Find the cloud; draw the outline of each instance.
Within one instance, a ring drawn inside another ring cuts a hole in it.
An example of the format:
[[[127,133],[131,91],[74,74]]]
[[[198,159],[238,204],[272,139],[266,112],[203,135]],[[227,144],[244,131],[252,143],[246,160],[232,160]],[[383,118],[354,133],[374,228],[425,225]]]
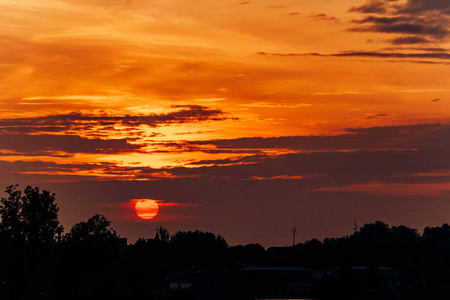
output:
[[[368,32],[384,34],[391,37],[385,40],[392,45],[426,45],[442,43],[448,41],[450,36],[450,1],[444,0],[409,0],[405,1],[391,0],[369,0],[362,5],[350,8],[349,12],[363,15],[363,17],[350,21],[355,25],[346,29],[347,32]],[[383,59],[398,58],[401,60],[387,60],[391,62],[408,62],[426,64],[448,64],[448,62],[436,60],[446,60],[450,59],[450,53],[447,51],[437,50],[443,48],[435,47],[430,47],[427,49],[438,49],[435,51],[427,51],[431,53],[420,53],[424,50],[409,48],[413,51],[407,52],[396,52],[355,50],[329,54],[313,53],[276,53],[258,52],[258,54],[285,57],[308,56],[331,57],[369,57]],[[309,18],[338,22],[340,21],[323,13],[312,13]]]
[[[215,109],[211,109],[205,106],[195,105],[179,105],[171,107],[176,111],[161,114],[137,115],[125,115],[97,114],[90,114],[78,112],[74,112],[67,114],[50,115],[38,117],[0,119],[0,133],[47,133],[71,131],[98,131],[101,129],[109,131],[136,130],[139,126],[144,125],[150,127],[157,127],[162,125],[224,120],[228,118],[221,110]],[[120,126],[120,129],[116,129],[115,126]]]
[[[393,33],[398,33],[412,35],[412,36],[403,37],[404,39],[408,37],[411,38],[418,37],[416,35],[429,36],[435,39],[441,39],[445,37],[449,34],[446,24],[438,24],[428,23],[427,20],[402,17],[377,17],[372,16],[359,20],[355,20],[354,23],[363,24],[372,24],[372,26],[366,27],[356,27],[348,29],[348,31],[364,32],[368,31],[370,32]]]
[[[450,34],[450,2],[446,0],[409,0],[405,2],[395,1],[387,1],[371,0],[360,6],[356,7],[352,7],[349,11],[363,14],[370,14],[370,16],[360,19],[352,21],[362,26],[350,28],[349,31],[366,32],[366,31],[401,35],[389,41],[393,44],[423,44],[435,42],[442,42],[447,40]]]
[[[446,0],[408,0],[406,4],[398,10],[408,13],[415,14],[422,14],[428,12],[435,12],[441,15],[450,15],[450,3]]]
[[[431,41],[425,38],[414,36],[407,36],[405,37],[401,37],[391,40],[391,43],[395,45],[408,44],[426,44],[431,42]]]
[[[392,114],[380,113],[376,114],[369,114],[365,115],[364,119],[377,119],[390,117],[394,116]]]
[[[272,102],[255,102],[253,103],[241,104],[242,106],[247,107],[267,108],[303,108],[310,107],[314,104],[308,103],[290,103],[276,102],[278,103]]]
[[[378,52],[351,51],[350,51],[345,51],[347,52],[325,55],[324,56],[347,57],[368,57],[391,58],[410,58],[433,59],[442,59],[446,60],[450,59],[450,53],[444,53],[440,52],[436,53],[402,53],[396,52],[392,53]]]
[[[248,164],[225,165],[221,166],[217,165],[197,168],[174,168],[167,171],[177,176],[193,176],[197,178],[205,177],[214,178],[220,178],[224,180],[252,180],[256,178],[274,178],[278,180],[297,177],[300,185],[305,187],[330,186],[337,186],[372,182],[389,183],[445,182],[448,178],[426,176],[417,178],[418,173],[436,173],[450,170],[450,163],[447,158],[450,154],[448,149],[435,149],[417,150],[349,151],[342,152],[338,151],[299,153],[271,156],[258,156],[255,162]]]
[[[353,7],[349,9],[349,12],[370,13],[385,13],[387,10],[387,5],[385,1],[374,1],[372,0],[367,3],[358,7]]]
[[[448,52],[449,50],[450,49],[435,47],[390,47],[382,49],[387,51],[406,50],[411,50],[429,52]]]
[[[15,153],[31,156],[37,156],[48,155],[57,156],[63,152],[63,154],[84,153],[88,153],[92,154],[101,153],[107,154],[126,153],[139,151],[141,146],[130,144],[127,139],[111,139],[107,140],[101,139],[89,139],[73,135],[45,135],[9,134],[0,134],[0,149],[12,151]],[[8,155],[6,152],[1,155]]]
[[[314,19],[324,21],[335,22],[339,23],[341,22],[338,18],[331,16],[328,15],[323,13],[313,13],[309,15],[309,17]]]
[[[450,147],[450,140],[445,136],[450,136],[450,125],[444,124],[421,124],[417,125],[397,126],[362,128],[349,128],[345,130],[348,133],[331,136],[292,136],[265,138],[259,137],[222,140],[198,141],[185,142],[188,147],[198,147],[199,151],[204,146],[213,146],[219,150],[237,150],[252,149],[256,150],[271,149],[287,149],[301,151],[306,151],[310,150],[317,151],[358,150],[395,149],[422,149],[430,147]],[[386,117],[386,114],[373,114],[365,117]]]
[[[289,57],[315,56],[324,57],[357,57],[380,58],[399,58],[403,60],[397,60],[392,62],[405,62],[424,63],[447,64],[449,63],[441,60],[450,60],[450,53],[440,51],[424,53],[420,52],[414,53],[391,52],[375,51],[343,51],[345,52],[327,54],[313,53],[273,53],[259,52],[256,54],[268,56]],[[420,60],[416,61],[412,60],[405,60],[409,58],[426,59],[433,59],[433,61],[426,61]]]
[[[429,176],[428,174],[450,174],[450,125],[436,124],[423,124],[421,125],[345,129],[347,133],[334,136],[302,136],[267,138],[244,138],[228,140],[186,142],[179,144],[181,151],[200,151],[204,147],[223,153],[229,152],[233,154],[242,152],[242,156],[192,161],[188,167],[169,167],[153,168],[142,166],[125,166],[114,163],[98,163],[76,164],[52,163],[35,161],[3,162],[5,174],[14,174],[11,178],[36,175],[41,180],[57,175],[59,180],[81,178],[102,180],[109,179],[132,180],[162,180],[188,178],[209,178],[215,180],[296,180],[302,189],[378,182],[383,183],[402,183],[406,184],[435,183],[445,182],[449,176]],[[140,151],[138,147],[120,139],[116,144],[110,144],[111,141],[81,141],[79,137],[69,138],[62,136],[62,141],[50,135],[45,142],[40,142],[38,136],[28,142],[23,136],[15,146],[13,138],[17,135],[11,135],[11,139],[6,141],[7,149],[39,154],[48,151],[75,151],[87,153],[103,153],[100,151]],[[72,144],[74,150],[66,149]]]

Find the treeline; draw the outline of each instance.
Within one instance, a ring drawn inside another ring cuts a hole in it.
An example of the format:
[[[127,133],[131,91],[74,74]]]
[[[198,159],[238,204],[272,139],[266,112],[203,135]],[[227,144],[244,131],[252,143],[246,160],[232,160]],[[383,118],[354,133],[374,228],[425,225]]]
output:
[[[273,247],[266,250],[259,243],[229,247],[223,236],[208,232],[193,231],[179,231],[171,235],[165,228],[159,227],[154,237],[139,240],[132,245],[125,245],[104,215],[95,215],[86,221],[77,223],[66,234],[58,220],[59,209],[55,200],[55,195],[47,191],[29,187],[22,192],[15,185],[6,188],[7,197],[0,200],[0,299],[162,299],[166,288],[165,278],[172,271],[187,272],[191,270],[202,270],[215,271],[244,266],[300,266],[324,271],[331,266],[349,270],[353,266],[389,267],[398,269],[409,286],[419,287],[416,294],[418,300],[422,292],[429,299],[446,295],[450,278],[450,226],[445,224],[440,227],[426,227],[421,235],[414,229],[403,226],[390,226],[380,221],[364,225],[352,235],[339,238],[327,238],[322,241],[315,239],[289,247]],[[324,275],[322,286],[330,285],[331,280]],[[340,278],[339,286],[355,283]]]
[[[222,236],[200,231],[177,232],[171,236],[164,227],[159,227],[154,238],[140,239],[133,245],[126,245],[125,239],[120,239],[110,222],[103,215],[95,215],[86,221],[77,223],[65,234],[58,218],[59,209],[56,203],[54,194],[38,188],[27,187],[22,193],[15,185],[6,187],[7,196],[0,199],[0,299],[159,299],[165,290],[164,275],[170,270],[183,270],[194,266],[205,269],[219,269],[226,266],[228,245]]]

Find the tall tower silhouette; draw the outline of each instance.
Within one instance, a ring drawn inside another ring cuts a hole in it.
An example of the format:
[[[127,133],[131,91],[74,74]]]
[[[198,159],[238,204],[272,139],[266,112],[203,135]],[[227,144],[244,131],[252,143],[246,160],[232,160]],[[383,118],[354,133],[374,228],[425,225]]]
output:
[[[294,228],[292,229],[293,235],[293,246],[295,246],[295,236],[297,231],[296,230],[295,221],[294,223]]]
[[[358,229],[356,218],[355,218],[353,230],[354,232],[355,235]]]

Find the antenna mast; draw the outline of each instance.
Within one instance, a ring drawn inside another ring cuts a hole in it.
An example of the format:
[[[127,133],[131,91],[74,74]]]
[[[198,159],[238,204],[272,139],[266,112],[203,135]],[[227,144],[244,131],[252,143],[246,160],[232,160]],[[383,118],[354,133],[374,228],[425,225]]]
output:
[[[353,227],[354,233],[355,235],[358,229],[356,218],[355,217],[354,229]]]
[[[295,236],[297,231],[296,230],[295,221],[294,223],[294,228],[292,229],[293,235],[293,247],[295,247]]]

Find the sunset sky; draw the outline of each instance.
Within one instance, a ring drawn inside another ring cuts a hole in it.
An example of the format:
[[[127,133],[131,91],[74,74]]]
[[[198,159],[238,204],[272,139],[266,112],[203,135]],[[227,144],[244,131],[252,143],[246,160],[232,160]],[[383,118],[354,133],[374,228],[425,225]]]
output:
[[[55,192],[60,211],[60,219],[67,232],[74,223],[83,221],[97,213],[104,214],[120,235],[133,244],[138,237],[152,238],[158,223],[170,231],[198,229],[222,234],[229,244],[261,243],[264,247],[291,245],[293,224],[297,226],[297,241],[351,234],[355,217],[360,224],[381,220],[391,225],[405,225],[422,230],[424,226],[438,226],[450,220],[450,0],[258,0],[254,1],[144,0],[0,0],[0,15],[3,25],[0,29],[0,188],[19,183],[21,189],[31,185]],[[140,199],[155,199],[160,204],[159,213],[153,220],[138,219],[133,206]]]

